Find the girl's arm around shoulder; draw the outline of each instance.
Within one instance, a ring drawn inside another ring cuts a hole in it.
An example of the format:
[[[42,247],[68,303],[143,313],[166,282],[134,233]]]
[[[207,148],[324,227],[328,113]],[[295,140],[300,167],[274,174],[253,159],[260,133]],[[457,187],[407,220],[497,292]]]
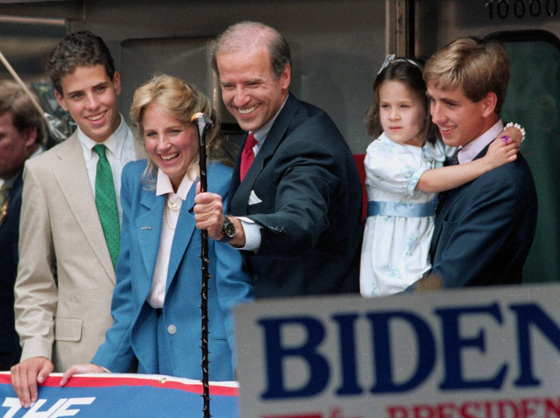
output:
[[[430,193],[436,193],[455,188],[463,185],[475,179],[491,170],[509,162],[517,160],[518,145],[514,142],[506,143],[500,137],[491,143],[485,156],[468,163],[444,167],[425,171],[420,178],[415,189]]]

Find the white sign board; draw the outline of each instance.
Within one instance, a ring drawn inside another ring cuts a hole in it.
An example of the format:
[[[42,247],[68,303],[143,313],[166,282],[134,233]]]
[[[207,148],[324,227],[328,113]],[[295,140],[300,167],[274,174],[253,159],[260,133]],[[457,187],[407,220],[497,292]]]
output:
[[[321,297],[278,300],[264,300],[237,308],[235,313],[241,416],[255,418],[527,418],[560,417],[560,284],[535,285],[403,294],[384,298],[364,299],[359,296]]]

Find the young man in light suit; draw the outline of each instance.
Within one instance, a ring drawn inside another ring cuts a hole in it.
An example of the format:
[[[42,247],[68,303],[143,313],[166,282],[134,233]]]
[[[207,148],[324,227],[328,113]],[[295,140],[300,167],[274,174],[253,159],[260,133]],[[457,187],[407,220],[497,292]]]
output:
[[[47,69],[54,86],[56,99],[78,124],[78,129],[69,139],[33,160],[28,161],[25,166],[20,238],[20,261],[15,288],[16,327],[22,348],[21,362],[12,368],[12,384],[23,406],[27,407],[38,398],[37,384],[43,383],[50,372],[66,370],[72,364],[89,361],[104,339],[105,332],[111,326],[110,306],[115,280],[115,265],[118,255],[120,206],[119,201],[121,171],[125,164],[144,154],[141,145],[136,149],[132,133],[117,109],[117,97],[121,91],[120,75],[115,70],[112,57],[102,39],[89,32],[77,32],[64,38],[52,51]],[[111,183],[113,187],[108,199],[112,209],[111,229],[104,221],[104,210],[96,196],[100,198]],[[102,171],[109,180],[98,190],[96,175]],[[104,144],[105,160],[94,146]],[[110,167],[98,168],[106,160]]]
[[[431,245],[432,267],[430,274],[440,279],[444,288],[521,283],[523,266],[535,233],[537,214],[537,199],[535,186],[530,168],[520,152],[516,161],[499,167],[460,187],[448,192],[437,216]],[[489,143],[504,129],[499,114],[505,101],[510,74],[507,53],[500,43],[493,41],[482,41],[472,38],[461,38],[435,53],[427,62],[424,69],[424,78],[427,83],[427,94],[430,101],[432,121],[437,125],[445,145],[458,147],[458,163],[462,164],[485,156]],[[421,280],[414,287],[422,284]]]

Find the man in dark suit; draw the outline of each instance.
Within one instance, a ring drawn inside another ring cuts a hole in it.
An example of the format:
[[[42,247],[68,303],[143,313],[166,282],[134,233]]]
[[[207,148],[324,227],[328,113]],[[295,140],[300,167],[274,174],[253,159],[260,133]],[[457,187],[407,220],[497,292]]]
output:
[[[300,101],[289,92],[291,77],[290,50],[285,38],[272,28],[255,22],[243,22],[230,27],[217,39],[213,57],[213,66],[219,77],[223,101],[242,129],[248,132],[237,160],[229,193],[231,197],[224,217],[220,196],[207,193],[196,197],[195,215],[198,229],[208,229],[210,237],[238,248],[243,252],[247,266],[255,280],[255,296],[259,298],[358,292],[358,273],[362,231],[361,208],[362,191],[358,173],[349,147],[331,119],[320,109]]]
[[[494,169],[468,184],[448,192],[436,217],[435,229],[431,244],[432,268],[431,275],[439,277],[444,287],[478,286],[521,283],[522,269],[535,233],[537,214],[537,197],[531,170],[520,152],[516,161]],[[424,69],[424,78],[427,83],[427,93],[431,103],[431,115],[446,145],[458,148],[457,161],[462,164],[484,156],[490,143],[504,127],[499,115],[505,99],[509,80],[509,63],[505,49],[499,42],[462,38],[448,45],[429,59]]]
[[[19,343],[19,339],[14,326],[14,285],[17,273],[19,229],[22,190],[23,186],[22,174],[25,161],[33,155],[39,152],[46,138],[46,130],[42,115],[34,106],[26,92],[15,82],[4,80],[0,82],[0,178],[3,182],[0,188],[0,330],[0,371],[9,370],[12,365],[18,363],[21,351]]]

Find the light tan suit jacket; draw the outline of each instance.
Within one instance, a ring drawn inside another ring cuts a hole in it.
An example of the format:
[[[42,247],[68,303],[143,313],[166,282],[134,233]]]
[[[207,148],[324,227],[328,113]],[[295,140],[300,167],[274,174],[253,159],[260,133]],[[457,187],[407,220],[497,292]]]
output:
[[[22,361],[31,357],[42,356],[49,358],[54,364],[56,373],[64,371],[73,364],[89,362],[104,340],[105,333],[112,323],[110,308],[115,279],[115,274],[100,222],[87,172],[81,145],[76,131],[70,138],[42,155],[26,162],[24,173],[24,184],[19,243],[20,260],[15,288],[15,304],[16,326],[22,348]],[[142,146],[135,140],[136,155],[143,158],[144,152]]]

